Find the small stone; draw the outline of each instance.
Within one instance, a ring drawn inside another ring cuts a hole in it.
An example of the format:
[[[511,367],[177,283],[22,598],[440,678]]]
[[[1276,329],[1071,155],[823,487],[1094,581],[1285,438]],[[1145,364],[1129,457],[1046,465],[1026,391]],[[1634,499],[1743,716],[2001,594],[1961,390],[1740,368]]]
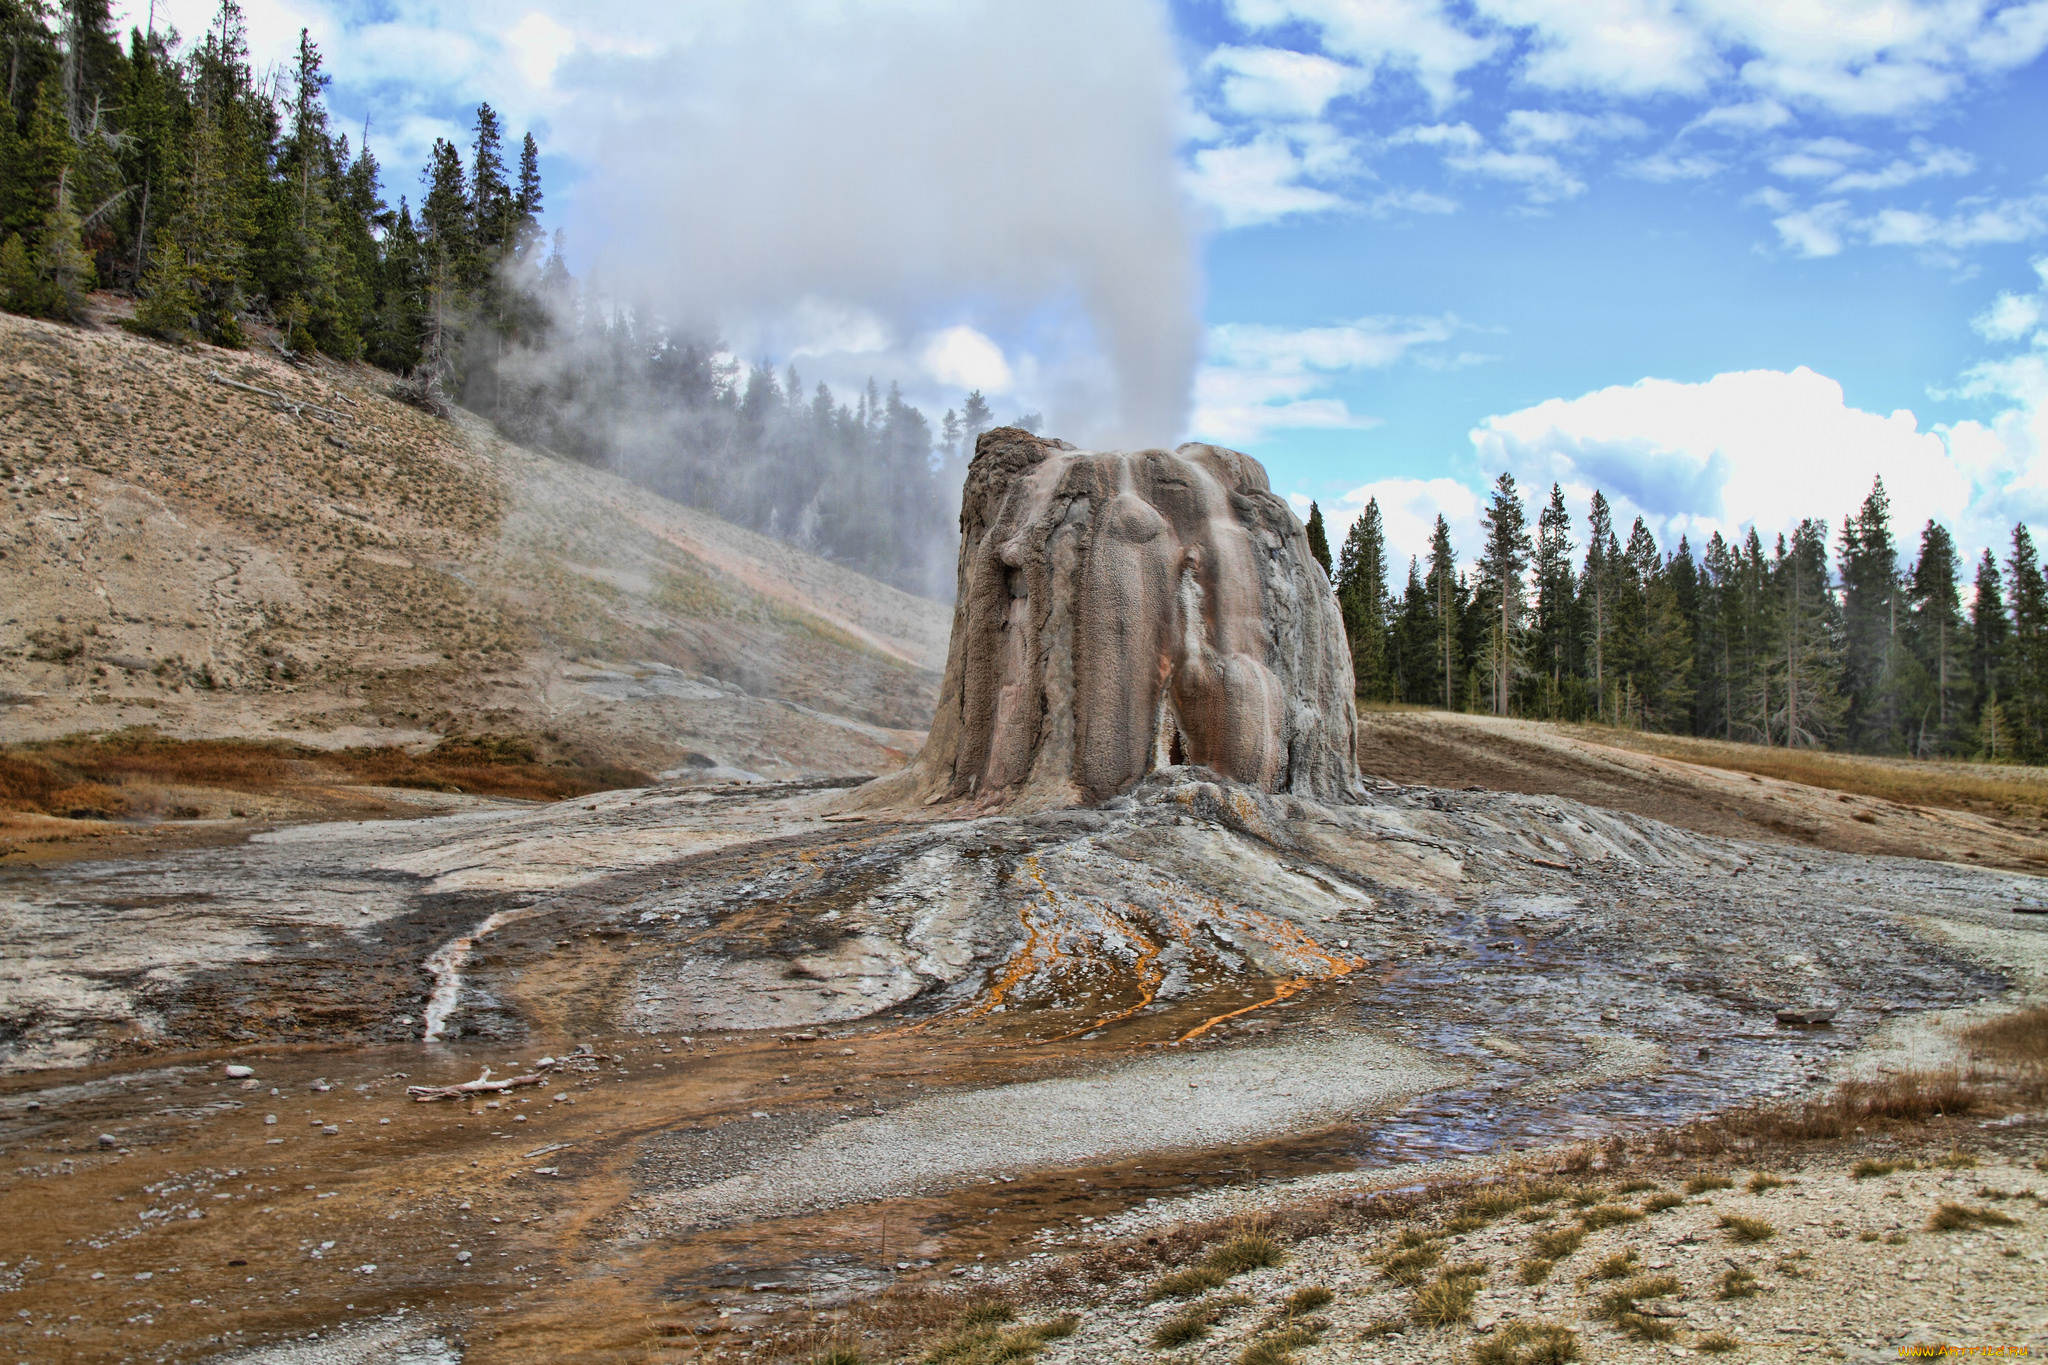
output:
[[[266,1114],[264,1118],[265,1125],[270,1126],[275,1126],[278,1122],[278,1117],[274,1114]]]
[[[567,1101],[569,1097],[566,1092],[558,1092],[553,1096],[554,1102],[563,1102]]]
[[[468,1251],[459,1251],[456,1255],[456,1260],[460,1263],[468,1263],[472,1258],[472,1253]]]
[[[118,1140],[114,1135],[102,1133],[98,1138],[98,1145],[104,1148],[111,1148],[117,1146]]]
[[[227,1078],[239,1080],[252,1078],[254,1074],[253,1069],[246,1065],[238,1065],[230,1064],[223,1069]]]
[[[338,1135],[340,1130],[338,1125],[329,1124],[322,1127],[323,1134],[328,1135]]]

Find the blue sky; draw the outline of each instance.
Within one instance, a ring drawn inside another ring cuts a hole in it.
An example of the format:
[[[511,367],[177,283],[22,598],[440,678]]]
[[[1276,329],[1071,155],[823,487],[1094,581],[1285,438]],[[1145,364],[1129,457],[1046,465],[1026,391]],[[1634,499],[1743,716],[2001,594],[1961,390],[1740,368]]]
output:
[[[328,51],[343,125],[370,124],[393,193],[405,192],[434,135],[460,136],[466,108],[486,97],[547,148],[550,222],[568,227],[579,268],[675,317],[716,322],[739,354],[788,361],[839,386],[893,376],[935,416],[972,384],[1078,440],[1211,438],[1255,453],[1290,497],[1319,499],[1340,525],[1376,495],[1405,554],[1440,510],[1471,549],[1482,490],[1504,468],[1533,493],[1559,481],[1578,510],[1595,485],[1666,539],[1843,515],[1881,472],[1903,524],[1941,517],[1972,547],[2048,510],[2048,168],[2048,0],[1190,0],[1184,3],[762,0],[752,4],[247,0],[258,58],[279,58],[305,24]],[[158,14],[196,33],[212,5],[158,0]]]

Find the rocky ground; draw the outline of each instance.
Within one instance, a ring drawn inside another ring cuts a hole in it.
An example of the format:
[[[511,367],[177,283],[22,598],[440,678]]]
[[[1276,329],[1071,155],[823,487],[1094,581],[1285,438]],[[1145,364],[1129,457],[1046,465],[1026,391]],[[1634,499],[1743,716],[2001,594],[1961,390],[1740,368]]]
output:
[[[0,1138],[23,1162],[0,1188],[24,1228],[5,1345],[81,1359],[184,1357],[298,1338],[434,1341],[465,1360],[557,1359],[686,1348],[762,1357],[812,1314],[845,1315],[889,1288],[1013,1283],[1026,1302],[1084,1309],[1080,1334],[1045,1359],[1151,1358],[1133,1344],[1158,1318],[1130,1301],[1163,1267],[1142,1257],[1089,1296],[1064,1291],[1049,1270],[1243,1207],[1281,1208],[1373,1185],[1413,1186],[1478,1161],[1530,1163],[1620,1133],[1662,1131],[1734,1105],[1788,1103],[1875,1068],[1936,1069],[1957,1057],[1941,1026],[2046,995],[2039,883],[2021,873],[1722,840],[1556,798],[1399,787],[1343,808],[1268,796],[1174,769],[1101,808],[1016,818],[934,808],[915,819],[878,819],[835,783],[627,790],[541,807],[484,804],[419,820],[297,826],[232,846],[47,869],[3,883],[12,1078],[0,1088]],[[1358,1358],[1355,1338],[1400,1298],[1357,1268],[1388,1229],[1366,1236],[1304,1237],[1253,1294],[1353,1267],[1309,1360]],[[1490,1262],[1483,1308],[1577,1321],[1590,1359],[1638,1350],[1584,1323],[1589,1293],[1570,1287],[1607,1242],[1692,1226],[1675,1209],[1591,1238],[1537,1300],[1504,1277],[1510,1222],[1472,1244]],[[521,1071],[544,1053],[564,1060],[537,1085],[467,1105],[408,1105],[404,1085]],[[1233,1359],[1264,1314],[1228,1308],[1195,1359]],[[1377,1339],[1390,1360],[1470,1347],[1466,1327]],[[1803,1211],[1837,1190],[1816,1172],[1805,1189],[1757,1197]],[[1834,1008],[1826,1028],[1780,1026],[1779,1007]],[[1680,1346],[1715,1326],[1688,1290]],[[1778,1250],[1839,1241],[1788,1224]],[[2025,1145],[2042,1131],[2026,1122],[1988,1132]],[[1989,1234],[1920,1244],[2002,1248]],[[1639,1255],[1693,1267],[1662,1240]]]

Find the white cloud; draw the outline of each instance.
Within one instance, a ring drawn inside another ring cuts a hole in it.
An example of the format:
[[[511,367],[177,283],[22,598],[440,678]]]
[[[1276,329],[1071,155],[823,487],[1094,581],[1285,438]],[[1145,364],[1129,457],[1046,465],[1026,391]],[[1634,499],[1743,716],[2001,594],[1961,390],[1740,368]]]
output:
[[[1213,210],[1223,227],[1233,228],[1273,222],[1292,216],[1326,212],[1345,208],[1347,201],[1338,193],[1304,182],[1320,174],[1336,173],[1343,158],[1330,155],[1334,145],[1328,138],[1304,139],[1295,131],[1268,131],[1235,145],[1201,148],[1194,153],[1184,183],[1195,200]]]
[[[1916,138],[1909,147],[1909,156],[1896,158],[1884,167],[1868,171],[1856,171],[1841,175],[1827,187],[1829,192],[1878,191],[1897,188],[1928,177],[1966,175],[1975,168],[1974,158],[1962,150],[1935,146]]]
[[[1724,373],[1700,384],[1649,379],[1486,419],[1470,435],[1485,475],[1508,469],[1533,496],[1556,481],[1579,516],[1596,487],[1615,505],[1617,523],[1643,517],[1668,550],[1684,534],[1698,550],[1713,531],[1731,536],[1752,523],[1768,539],[1810,516],[1838,525],[1882,476],[1892,503],[1895,535],[1907,542],[1930,517],[1952,528],[1965,546],[1992,543],[2009,530],[2011,519],[2048,500],[2024,454],[2039,447],[2041,414],[2048,409],[2048,372],[2007,365],[1972,372],[1979,391],[2015,399],[2020,404],[1987,426],[1973,422],[1924,430],[1909,410],[1882,415],[1849,406],[1838,383],[1807,368]]]
[[[1973,321],[1973,328],[1989,339],[2007,341],[2019,340],[2034,332],[2048,317],[2048,256],[2034,262],[2032,266],[2041,279],[2043,287],[2040,293],[2019,295],[2009,291],[2000,292],[1988,310]]]
[[[1319,30],[1325,50],[1376,72],[1388,67],[1409,73],[1439,106],[1455,98],[1457,77],[1495,54],[1500,42],[1494,34],[1469,32],[1435,0],[1230,0],[1231,13],[1241,23],[1257,32],[1296,23]]]
[[[1481,542],[1481,500],[1479,494],[1465,484],[1448,477],[1425,479],[1397,477],[1376,480],[1350,490],[1323,507],[1332,546],[1338,545],[1369,501],[1378,501],[1387,541],[1390,585],[1397,594],[1404,587],[1410,558],[1420,559],[1426,574],[1429,545],[1437,516],[1442,515],[1448,524],[1452,545],[1464,563],[1472,561]]]
[[[1953,212],[1945,215],[1913,210],[1887,209],[1859,215],[1846,200],[1833,200],[1795,209],[1781,192],[1759,192],[1754,198],[1779,214],[1773,221],[1783,244],[1801,256],[1818,257],[1837,255],[1853,242],[1923,248],[1938,255],[1988,244],[2015,244],[2048,234],[2048,194],[2000,201],[1963,200]]]
[[[1783,123],[1784,105],[1860,117],[1903,117],[1938,108],[1973,81],[2025,66],[2048,48],[2048,0],[1996,6],[1991,0],[1547,0],[1478,0],[1471,11],[1436,0],[1231,0],[1232,15],[1253,30],[1272,31],[1298,24],[1319,33],[1325,50],[1374,70],[1392,67],[1412,73],[1439,108],[1454,102],[1465,74],[1511,50],[1519,77],[1533,87],[1586,91],[1625,99],[1659,95],[1702,96],[1735,82],[1755,97],[1719,108],[1694,126],[1754,131]]]
[[[1541,146],[1567,147],[1581,142],[1630,139],[1646,135],[1649,129],[1643,121],[1632,116],[1613,112],[1592,116],[1567,111],[1516,109],[1508,112],[1503,129],[1506,139],[1516,147]]]
[[[1800,255],[1808,257],[1824,257],[1839,254],[1844,247],[1844,233],[1851,223],[1849,207],[1845,201],[1835,201],[1781,214],[1772,221],[1782,241]]]
[[[1002,350],[994,341],[972,327],[958,324],[937,334],[926,347],[922,357],[926,371],[939,383],[958,389],[978,389],[989,395],[1007,394],[1014,385],[1014,376]]]
[[[1338,326],[1286,328],[1254,324],[1225,324],[1210,328],[1206,362],[1197,377],[1193,432],[1197,438],[1238,445],[1253,443],[1269,431],[1287,428],[1356,428],[1374,425],[1377,419],[1353,413],[1346,402],[1325,392],[1334,383],[1361,372],[1387,368],[1449,340],[1463,328],[1455,316],[1410,318],[1369,317]]]
[[[1685,155],[1662,152],[1624,164],[1624,170],[1641,179],[1660,183],[1711,178],[1726,169],[1724,163],[1712,157],[1701,155]]]
[[[1422,125],[1402,130],[1388,140],[1394,145],[1409,144],[1442,148],[1445,166],[1459,172],[1523,185],[1530,201],[1540,203],[1574,196],[1584,191],[1585,185],[1550,154],[1525,151],[1507,151],[1488,146],[1484,137],[1467,123]]]
[[[1332,99],[1364,89],[1370,82],[1372,73],[1322,56],[1275,48],[1224,46],[1213,51],[1203,65],[1212,72],[1221,72],[1220,90],[1226,107],[1237,114],[1288,119],[1318,119]]]
[[[1682,131],[1718,131],[1742,134],[1764,132],[1783,126],[1794,118],[1791,112],[1775,100],[1765,98],[1732,105],[1715,106],[1691,121]]]
[[[1534,40],[1524,68],[1525,79],[1536,86],[1589,90],[1624,96],[1701,93],[1725,68],[1708,35],[1680,5],[1661,0],[1480,0],[1480,10],[1498,22],[1529,30]]]

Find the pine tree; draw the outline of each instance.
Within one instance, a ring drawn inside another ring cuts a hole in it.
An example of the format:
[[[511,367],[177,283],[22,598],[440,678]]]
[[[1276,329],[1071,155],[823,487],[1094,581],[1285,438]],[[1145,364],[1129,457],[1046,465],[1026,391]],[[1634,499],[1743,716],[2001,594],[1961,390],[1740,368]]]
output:
[[[1541,714],[1551,717],[1563,716],[1566,675],[1575,668],[1576,660],[1572,645],[1576,601],[1569,516],[1560,486],[1554,483],[1550,501],[1538,518],[1533,560],[1535,593],[1532,655],[1544,689]]]
[[[1979,709],[1973,720],[1981,756],[2000,760],[2011,755],[2010,727],[2005,721],[2000,699],[2005,692],[2009,630],[2001,572],[1992,550],[1985,548],[1975,571],[1970,621],[1970,660],[1971,678]]]
[[[1951,535],[1945,528],[1930,519],[1922,533],[1919,555],[1911,576],[1910,602],[1910,646],[1930,695],[1918,708],[1912,752],[1923,758],[1957,751],[1957,740],[1970,700],[1969,638],[1961,603],[1960,564]]]
[[[1484,519],[1486,544],[1480,563],[1480,595],[1488,605],[1486,632],[1489,702],[1493,715],[1507,715],[1511,693],[1519,671],[1523,624],[1526,613],[1524,577],[1533,551],[1526,527],[1526,513],[1513,477],[1505,471],[1498,475]]]
[[[1387,617],[1390,601],[1387,583],[1386,549],[1382,517],[1376,499],[1372,499],[1347,532],[1338,560],[1336,582],[1338,600],[1352,654],[1357,695],[1369,701],[1392,701],[1398,696],[1395,686],[1396,660],[1391,657]]]
[[[1428,573],[1424,583],[1430,615],[1433,660],[1437,679],[1441,684],[1441,705],[1447,709],[1456,709],[1458,672],[1461,664],[1460,633],[1463,586],[1460,582],[1447,520],[1439,513],[1430,540]]]
[[[1800,523],[1788,545],[1782,537],[1772,575],[1782,607],[1779,625],[1779,658],[1772,663],[1781,670],[1782,722],[1779,728],[1787,747],[1823,747],[1839,733],[1842,705],[1838,687],[1840,671],[1840,619],[1831,587],[1827,553],[1827,522],[1808,518]]]
[[[2004,712],[2011,722],[2012,753],[2022,762],[2037,763],[2048,757],[2048,587],[2028,528],[2022,523],[2014,527],[2011,554],[2007,562],[2011,626],[2006,666],[2011,685]]]
[[[1585,606],[1591,655],[1592,681],[1596,702],[1596,714],[1602,721],[1612,721],[1608,693],[1607,645],[1614,621],[1616,575],[1621,550],[1613,532],[1611,512],[1602,492],[1594,491],[1589,510],[1589,535],[1579,596]]]
[[[968,395],[961,412],[961,436],[970,457],[974,451],[978,436],[994,426],[993,411],[977,388]]]
[[[503,252],[513,244],[516,210],[514,197],[506,179],[501,130],[494,110],[486,102],[476,109],[472,160],[469,178],[474,253],[468,264],[473,276],[464,282],[471,288],[480,288]]]
[[[1847,738],[1853,746],[1868,752],[1892,752],[1900,747],[1901,731],[1899,699],[1901,642],[1899,632],[1901,598],[1896,549],[1890,532],[1888,499],[1880,478],[1857,513],[1844,521],[1840,536],[1840,552]]]
[[[1312,499],[1310,513],[1306,523],[1306,534],[1311,555],[1324,572],[1325,580],[1331,580],[1334,576],[1333,563],[1325,523],[1318,504]]]

